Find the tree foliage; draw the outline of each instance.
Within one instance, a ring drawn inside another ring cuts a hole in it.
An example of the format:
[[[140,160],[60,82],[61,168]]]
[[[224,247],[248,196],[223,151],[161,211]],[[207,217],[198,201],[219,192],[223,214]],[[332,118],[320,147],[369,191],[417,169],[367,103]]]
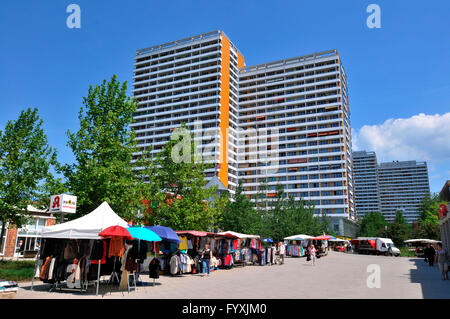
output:
[[[138,210],[143,208],[139,175],[133,169],[136,165],[131,165],[133,154],[138,152],[137,143],[134,132],[129,127],[133,120],[133,115],[137,108],[137,102],[126,95],[127,89],[127,82],[121,84],[114,75],[108,83],[105,79],[101,85],[90,86],[87,97],[83,98],[84,107],[80,107],[79,116],[80,127],[76,133],[68,132],[68,145],[72,150],[75,157],[74,163],[64,165],[64,172],[70,192],[77,196],[77,214],[73,218],[89,213],[99,206],[102,202],[106,201],[118,215],[128,220],[134,219]]]
[[[145,223],[153,225],[159,224],[178,230],[212,230],[220,220],[220,208],[224,204],[215,205],[207,201],[213,197],[216,191],[216,187],[205,188],[207,183],[203,172],[212,165],[206,164],[196,156],[196,146],[192,135],[183,123],[181,128],[174,132],[171,139],[156,156],[153,162],[147,164],[152,165],[148,174],[152,173],[154,177],[145,184],[147,199],[151,197],[151,201],[158,203],[151,208],[151,213],[146,215]]]
[[[58,169],[57,154],[56,150],[49,145],[47,137],[42,126],[44,121],[39,117],[37,108],[21,111],[17,120],[7,122],[4,131],[0,131],[0,220],[2,224],[1,240],[3,236],[5,223],[10,222],[20,228],[27,220],[26,209],[28,204],[32,204],[37,208],[46,208],[50,201],[49,196],[56,189],[61,190],[60,180],[54,177],[52,171]]]
[[[382,214],[378,212],[370,212],[364,216],[361,222],[360,231],[360,236],[367,237],[381,237],[385,236],[386,229],[385,229],[388,225],[384,218]]]
[[[387,237],[392,239],[392,240],[397,247],[401,247],[405,246],[404,241],[411,238],[412,232],[412,225],[408,224],[405,219],[401,211],[397,211],[395,219],[388,225],[387,230]]]
[[[425,197],[422,202],[419,211],[420,213],[418,221],[418,226],[414,237],[421,238],[432,239],[436,240],[440,240],[440,236],[439,221],[438,217],[439,213],[439,205],[444,202],[439,200],[438,194],[432,194],[432,195]]]

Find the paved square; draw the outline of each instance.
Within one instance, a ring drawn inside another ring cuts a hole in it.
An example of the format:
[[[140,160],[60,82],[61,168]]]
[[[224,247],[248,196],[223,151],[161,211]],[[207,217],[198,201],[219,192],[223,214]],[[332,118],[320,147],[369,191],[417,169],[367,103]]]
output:
[[[291,299],[314,298],[339,298],[350,299],[355,298],[372,299],[384,298],[388,299],[415,298],[450,298],[450,281],[442,281],[436,264],[432,269],[423,259],[415,258],[373,256],[359,255],[330,252],[328,256],[318,259],[315,266],[305,263],[305,258],[297,258],[285,257],[285,265],[237,267],[229,270],[221,270],[211,273],[210,277],[188,274],[176,277],[166,276],[160,276],[156,286],[138,287],[138,291],[121,292],[114,288],[111,294],[105,285],[101,286],[99,297],[95,295],[95,287],[90,287],[86,293],[68,290],[48,292],[50,285],[35,280],[35,291],[30,290],[31,282],[21,283],[17,298],[41,298],[45,299],[72,298],[89,299],[93,298],[106,299],[114,298],[155,299],[167,298],[174,299],[249,299]],[[372,264],[380,265],[381,275],[381,288],[367,288],[367,279],[370,274],[366,268]],[[141,280],[151,282],[147,273],[141,275]]]

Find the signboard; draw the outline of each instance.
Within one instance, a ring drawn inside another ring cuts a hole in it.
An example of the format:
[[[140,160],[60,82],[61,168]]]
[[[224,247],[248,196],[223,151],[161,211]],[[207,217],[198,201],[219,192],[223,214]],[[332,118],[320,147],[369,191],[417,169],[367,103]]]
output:
[[[50,201],[50,203],[49,212],[54,213],[61,213],[66,214],[64,213],[74,214],[76,211],[76,207],[77,197],[72,195],[63,194],[61,195],[55,195],[51,196]]]

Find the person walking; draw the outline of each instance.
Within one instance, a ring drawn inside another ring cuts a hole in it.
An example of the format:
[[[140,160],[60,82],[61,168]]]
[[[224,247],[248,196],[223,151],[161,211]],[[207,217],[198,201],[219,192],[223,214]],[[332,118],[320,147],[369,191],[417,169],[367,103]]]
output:
[[[447,250],[442,247],[442,243],[438,243],[435,257],[435,261],[438,263],[440,272],[442,276],[442,280],[448,280],[448,255]]]
[[[208,243],[207,245],[206,243],[205,248],[202,252],[202,274],[208,273],[207,274],[208,277],[210,274],[210,268],[212,257],[212,252],[210,249]]]
[[[434,265],[434,263],[436,252],[434,248],[431,244],[432,243],[428,243],[427,247],[425,248],[424,253],[429,264],[429,266],[433,267]]]
[[[280,242],[279,243],[279,247],[280,263],[283,264],[284,264],[284,258],[286,250],[284,243]]]
[[[313,267],[315,265],[316,257],[317,250],[316,249],[314,245],[311,245],[311,246],[309,250],[310,256],[312,263]]]

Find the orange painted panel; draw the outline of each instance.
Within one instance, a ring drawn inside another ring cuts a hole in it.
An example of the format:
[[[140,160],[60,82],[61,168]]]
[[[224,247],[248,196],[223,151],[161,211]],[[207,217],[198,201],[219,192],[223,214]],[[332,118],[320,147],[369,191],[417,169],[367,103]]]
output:
[[[220,109],[220,130],[221,134],[220,143],[220,155],[219,160],[221,165],[218,176],[222,183],[228,188],[228,139],[229,117],[229,111],[230,69],[230,42],[222,33],[221,37],[222,43],[222,49],[221,56],[222,60],[221,65],[221,86]]]

